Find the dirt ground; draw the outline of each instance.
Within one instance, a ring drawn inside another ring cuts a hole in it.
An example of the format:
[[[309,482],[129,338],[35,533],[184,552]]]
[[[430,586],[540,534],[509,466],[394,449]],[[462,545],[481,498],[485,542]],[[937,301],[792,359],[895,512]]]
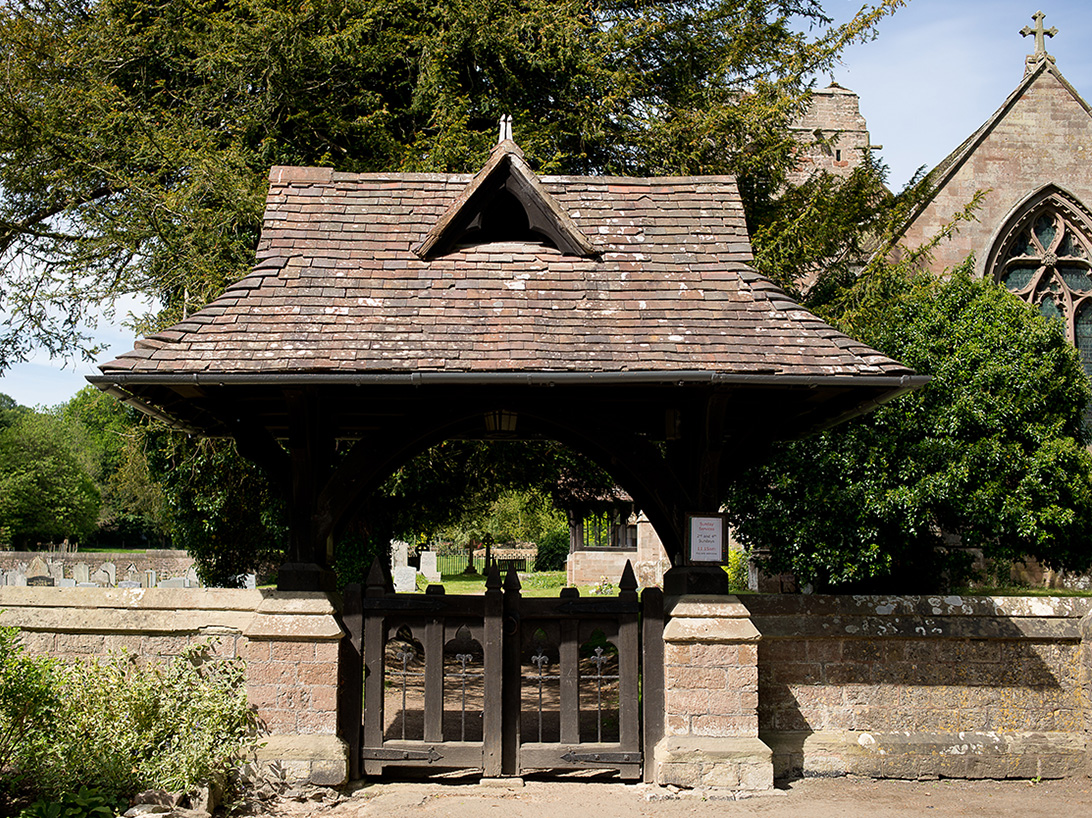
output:
[[[1086,778],[1051,781],[882,781],[850,777],[829,779],[806,779],[780,785],[775,791],[739,799],[712,791],[673,791],[648,785],[586,780],[527,780],[521,785],[488,786],[473,779],[447,783],[406,782],[359,785],[334,799],[329,791],[298,792],[291,797],[253,806],[251,813],[267,818],[287,818],[306,815],[327,818],[680,818],[684,816],[727,818],[758,816],[765,818],[889,818],[896,816],[986,816],[994,818],[1081,818],[1092,815],[1092,781]]]

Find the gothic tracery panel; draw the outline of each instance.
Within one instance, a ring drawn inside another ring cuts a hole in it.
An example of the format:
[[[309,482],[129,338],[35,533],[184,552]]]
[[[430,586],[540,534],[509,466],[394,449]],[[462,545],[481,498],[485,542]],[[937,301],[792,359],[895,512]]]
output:
[[[1081,208],[1057,192],[1040,197],[1013,220],[1011,229],[1002,232],[998,247],[991,253],[993,278],[1022,299],[1036,306],[1043,315],[1063,321],[1067,339],[1078,348],[1086,372],[1092,375],[1092,238]]]

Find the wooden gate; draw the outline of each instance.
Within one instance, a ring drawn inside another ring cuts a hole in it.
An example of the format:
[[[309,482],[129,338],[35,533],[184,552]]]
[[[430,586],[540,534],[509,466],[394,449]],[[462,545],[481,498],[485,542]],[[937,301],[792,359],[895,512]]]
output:
[[[487,576],[484,596],[445,595],[443,586],[430,586],[424,594],[394,594],[378,564],[372,566],[365,588],[354,584],[345,589],[343,621],[350,637],[344,643],[340,692],[341,733],[351,747],[351,775],[379,775],[387,766],[481,769],[486,777],[516,775],[529,770],[614,769],[624,778],[651,780],[651,749],[663,731],[663,594],[658,588],[645,589],[639,600],[633,569],[627,562],[616,597],[580,597],[576,588],[564,588],[557,598],[523,598],[517,573],[510,569],[503,583],[495,563]]]

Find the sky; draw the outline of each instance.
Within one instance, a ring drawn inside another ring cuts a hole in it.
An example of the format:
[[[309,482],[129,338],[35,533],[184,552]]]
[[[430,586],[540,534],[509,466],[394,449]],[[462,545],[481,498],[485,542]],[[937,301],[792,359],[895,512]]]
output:
[[[848,48],[832,79],[859,94],[861,111],[868,124],[872,144],[884,146],[878,154],[890,169],[889,186],[899,191],[920,166],[933,167],[980,126],[1002,103],[1023,77],[1025,55],[1034,52],[1034,38],[1018,34],[1025,25],[1034,26],[1033,16],[1038,9],[1046,13],[1045,28],[1057,27],[1058,34],[1046,43],[1064,77],[1088,100],[1092,98],[1092,6],[1091,0],[910,0],[906,7],[881,23],[877,39]],[[97,372],[94,363],[53,361],[40,354],[0,375],[0,390],[23,405],[45,407],[65,402],[87,383],[83,376]],[[132,348],[135,336],[117,324],[102,324],[92,335],[106,350],[97,360],[103,363]],[[850,19],[860,6],[862,0],[825,0],[824,8],[839,21]],[[119,321],[135,306],[123,303],[118,310]],[[826,86],[832,77],[821,77],[816,85]]]

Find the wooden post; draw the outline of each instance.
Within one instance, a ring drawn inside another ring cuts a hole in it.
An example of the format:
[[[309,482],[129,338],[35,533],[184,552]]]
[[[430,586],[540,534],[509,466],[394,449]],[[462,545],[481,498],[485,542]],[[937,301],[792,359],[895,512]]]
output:
[[[363,720],[363,681],[364,677],[362,588],[357,582],[346,586],[343,592],[342,626],[349,636],[342,639],[340,646],[338,690],[338,731],[349,746],[349,779],[354,780],[361,778],[361,739]]]
[[[438,613],[429,620],[425,628],[424,650],[425,654],[424,721],[423,739],[427,742],[443,742],[443,717],[444,631],[443,613]],[[432,585],[426,590],[429,595],[442,595],[444,591],[443,585]]]
[[[488,566],[484,607],[484,642],[483,647],[485,672],[483,706],[483,766],[485,778],[498,778],[502,772],[502,676],[504,603],[501,578],[497,565]]]
[[[664,735],[664,592],[656,587],[645,588],[641,595],[642,609],[642,698],[644,782],[655,783],[655,768],[654,749]]]
[[[505,578],[503,604],[504,639],[503,648],[502,731],[502,775],[517,775],[519,771],[519,759],[521,704],[520,617],[519,607],[520,596],[520,583],[515,570],[510,567]]]
[[[369,747],[381,747],[383,739],[384,657],[385,640],[384,615],[378,611],[372,611],[364,616],[365,688],[364,742]],[[378,559],[373,562],[366,582],[365,599],[380,599],[386,594],[385,577]],[[369,775],[379,775],[382,771],[382,762],[377,760],[364,760],[364,772]]]
[[[623,748],[640,748],[639,727],[639,648],[638,615],[634,613],[620,615],[618,628],[619,682],[619,742]],[[619,584],[619,602],[637,603],[637,581],[631,563],[627,559]]]

